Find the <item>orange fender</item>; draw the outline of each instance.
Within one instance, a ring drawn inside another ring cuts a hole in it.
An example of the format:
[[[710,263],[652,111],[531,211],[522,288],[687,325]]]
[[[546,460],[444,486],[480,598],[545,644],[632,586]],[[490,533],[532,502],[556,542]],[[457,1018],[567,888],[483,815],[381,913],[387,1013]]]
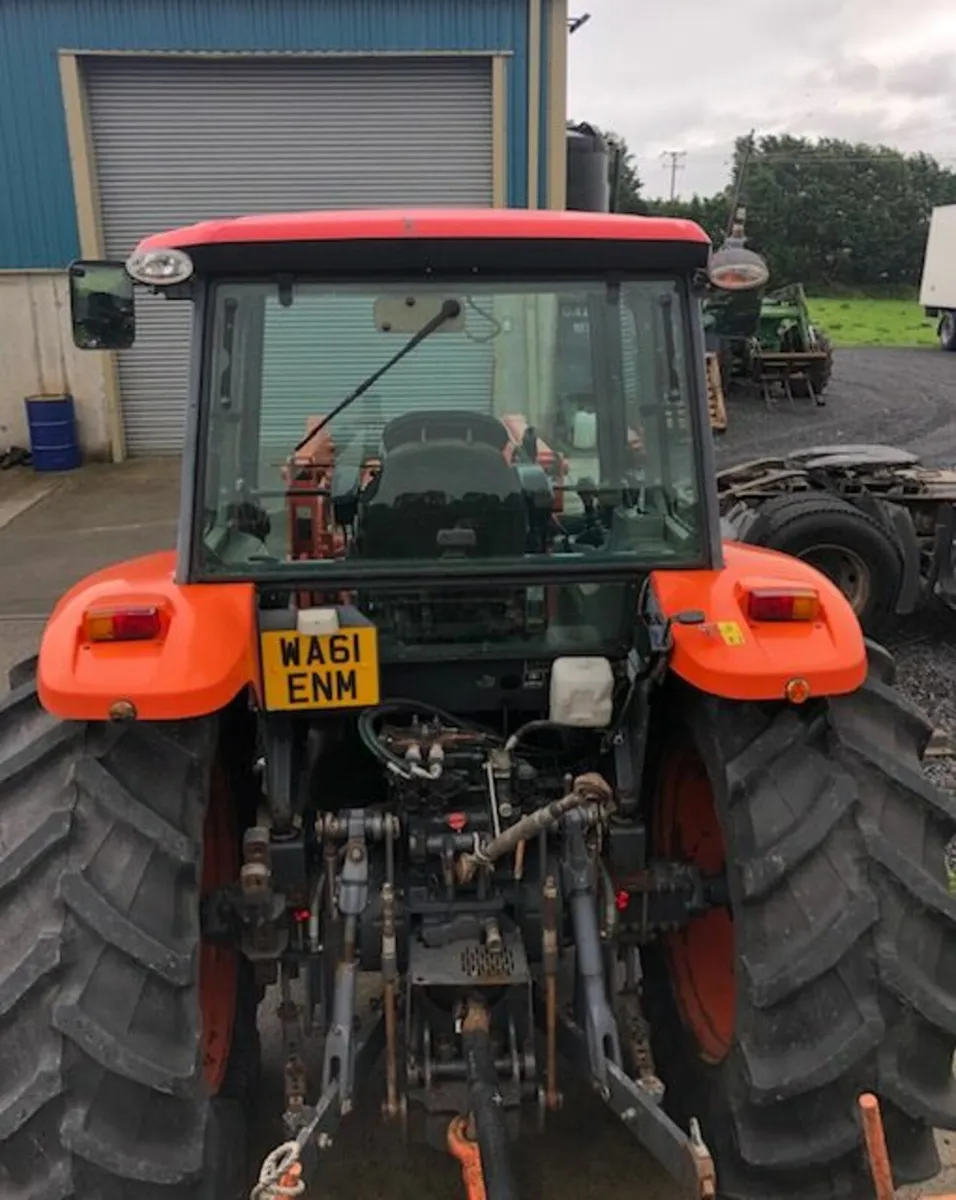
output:
[[[38,666],[38,694],[44,709],[64,720],[107,720],[114,702],[131,702],[141,720],[189,719],[219,711],[248,686],[260,689],[254,588],[251,583],[177,585],[174,581],[175,554],[163,551],[111,566],[80,581],[61,598],[47,623],[41,643]],[[123,606],[158,606],[164,611],[163,632],[155,640],[134,642],[89,642],[83,627],[88,609]]]
[[[725,567],[717,571],[654,571],[650,583],[663,613],[669,618],[695,610],[704,615],[702,624],[672,624],[674,648],[670,668],[680,677],[703,692],[729,699],[746,701],[783,700],[790,680],[806,681],[810,696],[846,694],[861,686],[867,674],[866,652],[860,625],[847,599],[829,579],[801,560],[771,550],[735,543],[724,545]],[[745,608],[748,588],[786,586],[815,587],[820,601],[820,613],[815,621],[750,622]]]

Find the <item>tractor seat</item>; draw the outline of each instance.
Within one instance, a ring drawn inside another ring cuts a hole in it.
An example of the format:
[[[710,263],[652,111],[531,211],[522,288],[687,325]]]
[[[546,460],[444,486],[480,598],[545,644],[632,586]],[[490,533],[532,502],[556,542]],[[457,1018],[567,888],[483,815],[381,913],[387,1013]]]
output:
[[[383,453],[389,454],[400,446],[412,441],[416,442],[451,439],[468,442],[479,442],[491,445],[500,451],[504,450],[510,439],[508,430],[501,420],[490,414],[468,410],[444,409],[410,411],[393,418],[383,428],[381,439]]]
[[[364,501],[361,528],[361,554],[371,558],[522,557],[527,549],[526,507],[518,475],[495,445],[483,440],[466,441],[459,437],[438,437],[433,439],[402,441],[384,454],[378,478]]]

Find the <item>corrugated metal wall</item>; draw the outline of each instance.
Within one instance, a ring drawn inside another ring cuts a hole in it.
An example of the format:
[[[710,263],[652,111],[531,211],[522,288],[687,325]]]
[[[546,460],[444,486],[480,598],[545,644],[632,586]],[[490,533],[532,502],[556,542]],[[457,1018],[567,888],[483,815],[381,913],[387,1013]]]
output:
[[[123,259],[148,231],[241,212],[398,205],[492,205],[492,88],[490,59],[479,57],[328,59],[141,59],[125,57],[90,59],[85,72],[107,254]],[[325,396],[344,393],[387,353],[372,321],[370,302],[312,297],[286,310],[273,306],[265,404],[272,417],[266,433],[282,443],[296,440],[314,408],[315,380],[321,379]],[[131,454],[176,452],[182,447],[188,376],[189,311],[186,306],[140,295],[136,346],[118,357],[127,446]],[[491,351],[484,345],[481,354],[449,353],[448,338],[473,346],[461,335],[450,334],[434,343],[445,348],[446,369],[426,371],[451,394],[475,395],[478,404],[490,395]],[[414,365],[382,382],[385,410],[402,411],[416,391]],[[428,364],[441,351],[424,346],[414,362]],[[277,352],[275,335],[288,341],[288,355]],[[329,346],[340,373],[329,371]]]
[[[244,51],[504,50],[513,52],[508,81],[508,205],[522,206],[527,200],[527,0],[149,0],[1,0],[0,5],[0,268],[63,267],[78,253],[75,211],[57,59],[60,50]]]
[[[266,301],[260,441],[277,449],[279,463],[306,430],[309,418],[323,415],[346,396],[373,370],[384,364],[407,340],[407,335],[381,333],[374,324],[374,296],[344,288],[331,293],[326,288],[302,288],[291,307],[282,307],[271,297]],[[341,448],[351,441],[375,445],[386,422],[408,411],[452,409],[491,412],[493,389],[494,352],[488,336],[489,320],[468,307],[462,332],[437,332],[389,372],[353,406],[341,414],[330,430]]]

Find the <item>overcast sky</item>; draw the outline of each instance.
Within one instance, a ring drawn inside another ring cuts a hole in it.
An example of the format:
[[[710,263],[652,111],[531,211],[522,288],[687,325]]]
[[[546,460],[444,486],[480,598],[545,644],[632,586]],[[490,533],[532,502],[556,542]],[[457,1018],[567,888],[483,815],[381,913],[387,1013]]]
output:
[[[571,16],[590,12],[592,19],[570,38],[569,50],[569,117],[589,121],[622,134],[636,156],[647,195],[667,195],[670,184],[669,168],[660,160],[663,151],[686,151],[675,181],[680,196],[717,191],[726,181],[734,137],[748,131],[834,137],[891,145],[907,151],[925,150],[956,167],[956,0],[671,0],[654,8],[637,0],[571,0]]]

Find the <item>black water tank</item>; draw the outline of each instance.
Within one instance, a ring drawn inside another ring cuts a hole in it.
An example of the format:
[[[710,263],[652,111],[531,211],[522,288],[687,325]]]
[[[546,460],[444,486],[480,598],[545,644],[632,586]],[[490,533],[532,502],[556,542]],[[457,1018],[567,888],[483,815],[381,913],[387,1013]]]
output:
[[[610,189],[609,176],[610,154],[608,145],[598,131],[588,124],[580,124],[567,127],[567,193],[566,206],[568,210],[607,212],[610,207]]]

